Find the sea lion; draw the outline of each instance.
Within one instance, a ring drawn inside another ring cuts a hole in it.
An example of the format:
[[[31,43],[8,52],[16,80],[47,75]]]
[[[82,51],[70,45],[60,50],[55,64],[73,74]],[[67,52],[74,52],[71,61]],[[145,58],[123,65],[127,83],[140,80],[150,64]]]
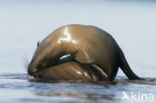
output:
[[[56,64],[51,67],[47,68],[45,68],[39,72],[34,76],[35,78],[56,80],[74,80],[91,81],[99,81],[102,77],[102,79],[106,79],[107,81],[107,77],[104,77],[107,75],[103,75],[102,70],[97,69],[89,65],[82,64],[75,61],[72,57],[73,56],[67,56],[67,57],[60,59]]]
[[[69,24],[71,25],[66,25],[59,28],[54,31],[41,42],[38,46],[28,67],[28,74],[34,76],[38,74],[41,71],[46,68],[48,68],[56,65],[60,58],[65,55],[70,54],[76,63],[79,63],[83,65],[89,65],[91,70],[93,67],[102,73],[103,77],[98,80],[108,80],[113,81],[116,76],[119,66],[123,71],[126,75],[127,75],[129,79],[142,79],[135,74],[134,74],[127,62],[124,55],[122,51],[112,36],[105,31],[99,28],[94,26],[85,25]],[[78,66],[82,69],[86,69],[84,67]],[[65,65],[68,66],[68,64]],[[75,64],[78,65],[80,64]],[[64,66],[59,66],[62,67]]]

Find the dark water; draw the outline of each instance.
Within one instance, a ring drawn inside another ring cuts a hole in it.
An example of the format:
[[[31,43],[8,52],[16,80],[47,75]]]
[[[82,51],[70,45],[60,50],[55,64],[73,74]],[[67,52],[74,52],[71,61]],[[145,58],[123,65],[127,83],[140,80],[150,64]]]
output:
[[[142,81],[138,80],[132,81],[126,79],[126,77],[117,77],[115,81],[111,82],[104,81],[91,83],[92,82],[72,81],[53,81],[39,80],[35,80],[26,74],[1,74],[0,77],[0,102],[3,103],[55,103],[96,103],[94,102],[101,103],[106,103],[104,102],[111,103],[126,103],[124,102],[130,103],[134,102],[135,103],[155,103],[156,99],[156,79],[150,78],[146,78],[146,80],[142,80]],[[123,92],[125,92],[130,99],[123,99],[124,96]],[[142,99],[141,97],[142,95],[147,95]],[[137,96],[133,97],[132,98],[132,93]]]
[[[156,0],[0,0],[0,103],[89,103],[126,103],[156,103],[156,45]],[[146,77],[146,80],[140,81],[135,81],[125,80],[127,79],[123,73],[120,70],[117,77],[114,82],[100,82],[90,83],[79,81],[51,81],[35,80],[26,74],[26,70],[23,66],[28,64],[36,47],[37,42],[40,41],[55,29],[66,24],[78,24],[95,25],[109,32],[115,39],[124,52],[129,63],[134,72],[141,77]]]

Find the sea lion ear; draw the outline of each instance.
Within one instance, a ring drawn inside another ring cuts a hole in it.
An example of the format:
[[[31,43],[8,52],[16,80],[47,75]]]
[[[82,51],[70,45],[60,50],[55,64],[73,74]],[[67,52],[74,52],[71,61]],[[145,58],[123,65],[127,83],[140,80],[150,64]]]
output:
[[[38,41],[37,46],[37,48],[40,44],[40,41]]]

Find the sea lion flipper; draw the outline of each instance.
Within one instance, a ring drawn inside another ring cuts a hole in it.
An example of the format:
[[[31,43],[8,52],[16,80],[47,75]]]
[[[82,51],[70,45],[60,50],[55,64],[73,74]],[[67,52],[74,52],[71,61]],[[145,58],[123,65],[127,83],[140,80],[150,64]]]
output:
[[[134,80],[139,79],[139,80],[143,79],[141,78],[134,73],[131,69],[123,53],[121,49],[119,47],[120,53],[119,51],[120,55],[120,66],[122,70],[130,80]]]
[[[98,65],[92,64],[92,67],[96,69],[97,72],[98,70],[98,73],[100,76],[102,80],[108,80],[108,76]]]

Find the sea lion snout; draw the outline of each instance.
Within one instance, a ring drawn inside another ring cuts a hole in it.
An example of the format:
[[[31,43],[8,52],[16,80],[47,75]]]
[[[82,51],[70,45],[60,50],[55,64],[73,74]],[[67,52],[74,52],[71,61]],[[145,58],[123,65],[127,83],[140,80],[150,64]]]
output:
[[[37,71],[38,70],[29,65],[28,70],[29,71],[27,71],[29,75],[34,76],[36,75]]]

